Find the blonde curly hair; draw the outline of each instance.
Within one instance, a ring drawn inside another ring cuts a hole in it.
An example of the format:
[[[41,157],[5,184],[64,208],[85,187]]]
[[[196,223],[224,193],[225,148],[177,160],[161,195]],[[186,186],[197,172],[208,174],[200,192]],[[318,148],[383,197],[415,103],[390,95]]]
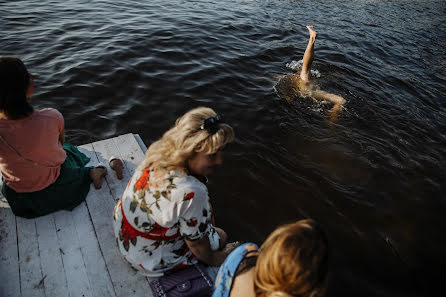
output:
[[[145,159],[139,166],[138,170],[143,170],[149,167],[162,168],[168,171],[173,170],[180,170],[186,173],[186,161],[198,152],[204,152],[208,154],[213,154],[220,150],[227,144],[233,141],[234,137],[234,131],[230,125],[223,123],[218,123],[216,132],[212,133],[206,129],[200,129],[206,119],[217,116],[215,111],[210,108],[204,107],[198,107],[187,112],[176,120],[175,125],[165,133],[161,138],[150,145],[145,155]]]
[[[254,289],[257,297],[312,297],[321,296],[325,291],[328,272],[328,245],[325,235],[315,221],[307,219],[281,226],[271,233],[261,247],[255,268],[254,285]]]

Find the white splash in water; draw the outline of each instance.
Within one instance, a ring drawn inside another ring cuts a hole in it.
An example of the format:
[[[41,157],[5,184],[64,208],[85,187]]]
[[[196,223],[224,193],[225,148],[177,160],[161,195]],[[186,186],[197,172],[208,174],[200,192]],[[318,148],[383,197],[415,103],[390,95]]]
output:
[[[289,63],[286,64],[286,67],[292,70],[297,71],[301,69],[303,62],[303,60],[296,61],[294,60]],[[313,77],[320,78],[321,76],[320,72],[317,70],[310,70],[311,74]]]
[[[297,70],[301,68],[302,66],[303,60],[297,61],[294,60],[292,61],[291,62],[286,64],[286,67],[293,70]]]
[[[320,72],[317,70],[311,70],[311,75],[317,78],[320,78],[321,76]]]

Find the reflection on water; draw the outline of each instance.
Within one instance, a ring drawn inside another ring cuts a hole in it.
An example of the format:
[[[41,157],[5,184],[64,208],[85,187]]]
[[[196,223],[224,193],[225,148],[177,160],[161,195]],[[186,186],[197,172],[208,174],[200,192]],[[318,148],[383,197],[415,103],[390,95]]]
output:
[[[55,106],[65,115],[68,141],[79,144],[130,132],[139,133],[147,145],[158,138],[186,110],[201,105],[213,106],[235,129],[238,138],[225,152],[225,163],[211,179],[209,186],[218,222],[235,239],[261,241],[279,224],[306,217],[318,219],[328,232],[333,253],[333,271],[328,296],[425,296],[441,282],[432,267],[444,267],[445,200],[446,134],[445,72],[446,32],[444,23],[445,1],[226,1],[183,1],[179,0],[149,1],[73,1],[65,2],[28,0],[0,2],[0,55],[19,55],[36,76],[36,95],[31,99],[36,107]],[[313,24],[319,33],[313,66],[315,83],[322,89],[343,96],[348,101],[335,124],[328,122],[330,105],[303,98],[288,102],[278,97],[273,89],[278,77],[294,72],[307,43],[306,24]]]

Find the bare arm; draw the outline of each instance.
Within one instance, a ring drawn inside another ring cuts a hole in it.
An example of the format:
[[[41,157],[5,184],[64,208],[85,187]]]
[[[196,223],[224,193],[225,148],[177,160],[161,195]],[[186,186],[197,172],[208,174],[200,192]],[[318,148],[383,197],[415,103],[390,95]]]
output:
[[[312,93],[312,95],[315,99],[326,100],[330,101],[330,102],[334,103],[334,105],[331,111],[330,120],[332,122],[336,121],[338,112],[340,109],[342,105],[346,103],[346,100],[342,97],[341,96],[330,93],[321,90],[317,90]]]
[[[333,94],[325,91],[320,90],[316,90],[312,92],[312,96],[316,99],[323,100],[327,100],[334,103],[335,105],[337,104],[341,105],[345,104],[346,100],[342,97],[338,95]]]
[[[331,122],[335,122],[337,118],[338,112],[342,105],[343,104],[335,103],[331,111],[331,114],[329,119]]]
[[[226,246],[228,237],[226,233],[223,229],[216,227],[214,227],[214,228],[218,234],[220,239],[219,240],[219,250],[223,249]]]

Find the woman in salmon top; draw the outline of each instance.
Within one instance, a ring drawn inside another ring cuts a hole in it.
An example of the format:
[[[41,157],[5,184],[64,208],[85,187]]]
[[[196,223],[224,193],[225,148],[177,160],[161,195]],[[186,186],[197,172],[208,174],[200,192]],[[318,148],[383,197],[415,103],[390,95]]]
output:
[[[84,167],[90,160],[75,147],[64,142],[64,120],[62,114],[55,109],[51,108],[36,110],[29,104],[29,98],[34,94],[34,81],[21,60],[13,57],[0,57],[0,168],[3,181],[1,192],[6,198],[15,215],[28,218],[38,217],[61,209],[70,210],[86,199],[92,180],[96,188],[101,188],[101,179],[106,173],[106,167]]]

